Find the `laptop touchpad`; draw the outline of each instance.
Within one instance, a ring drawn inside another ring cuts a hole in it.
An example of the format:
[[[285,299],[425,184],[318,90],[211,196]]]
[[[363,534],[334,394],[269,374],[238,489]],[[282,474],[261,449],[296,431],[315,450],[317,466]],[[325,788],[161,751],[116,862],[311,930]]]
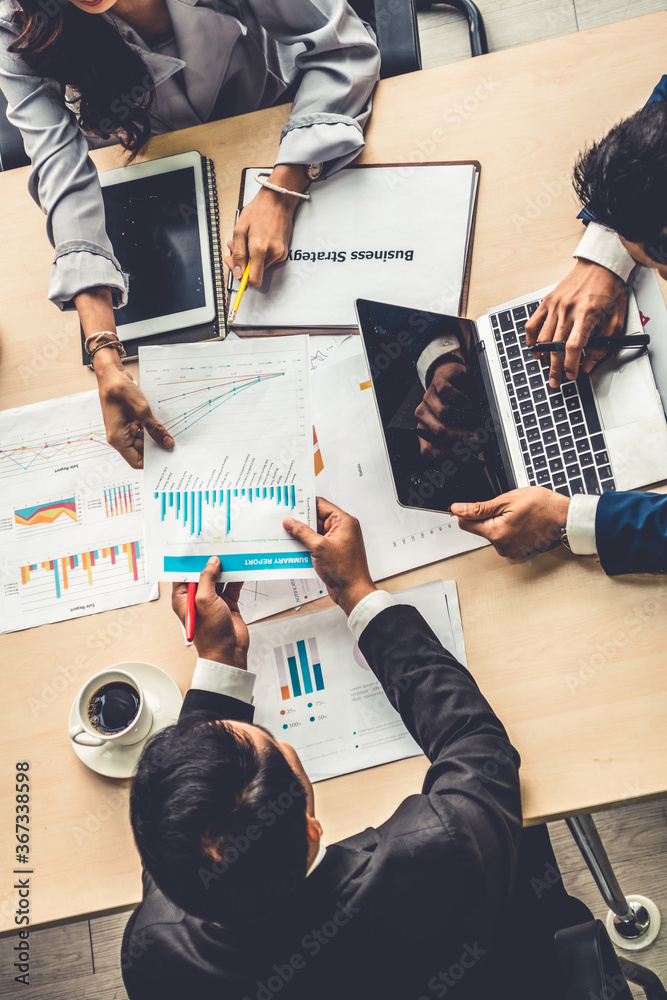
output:
[[[611,429],[639,420],[655,416],[658,403],[648,355],[645,353],[638,356],[637,350],[627,349],[604,361],[591,376],[603,424],[606,428]]]

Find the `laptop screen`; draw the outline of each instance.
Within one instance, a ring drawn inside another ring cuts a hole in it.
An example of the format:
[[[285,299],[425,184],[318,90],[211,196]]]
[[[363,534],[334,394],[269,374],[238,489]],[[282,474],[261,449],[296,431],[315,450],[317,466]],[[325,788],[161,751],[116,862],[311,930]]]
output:
[[[478,357],[474,324],[468,320],[361,299],[356,302],[358,317],[398,500],[404,506],[441,511],[449,508],[454,501],[471,502],[490,499],[510,488],[499,450],[497,424],[491,409]]]

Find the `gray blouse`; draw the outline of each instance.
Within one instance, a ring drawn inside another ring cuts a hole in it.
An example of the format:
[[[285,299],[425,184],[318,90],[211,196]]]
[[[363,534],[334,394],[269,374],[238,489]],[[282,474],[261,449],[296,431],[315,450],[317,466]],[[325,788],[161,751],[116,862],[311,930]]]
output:
[[[173,27],[174,39],[153,49],[112,10],[98,15],[114,22],[128,44],[137,50],[150,74],[145,85],[156,87],[151,122],[155,135],[271,106],[300,75],[292,110],[281,136],[277,163],[324,163],[331,174],[353,160],[364,146],[363,129],[370,113],[372,91],[379,75],[379,53],[370,31],[343,0],[166,0]],[[19,55],[6,51],[19,33],[14,0],[0,0],[0,86],[8,101],[8,119],[20,129],[31,164],[29,191],[47,216],[47,233],[56,250],[48,297],[62,309],[74,308],[73,297],[86,288],[101,285],[111,287],[116,307],[127,302],[127,277],[122,271],[105,230],[104,208],[96,170],[88,155],[89,148],[108,144],[79,130],[73,111],[64,108],[58,84],[38,76]],[[255,154],[250,143],[238,151],[238,161],[220,166],[218,174],[250,166]]]

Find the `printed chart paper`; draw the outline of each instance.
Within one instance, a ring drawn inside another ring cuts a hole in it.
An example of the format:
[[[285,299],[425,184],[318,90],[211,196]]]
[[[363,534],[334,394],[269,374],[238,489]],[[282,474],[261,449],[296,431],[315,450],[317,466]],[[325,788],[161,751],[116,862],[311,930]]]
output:
[[[420,748],[410,735],[375,677],[348,628],[345,615],[338,607],[251,626],[248,668],[257,674],[254,696],[255,722],[266,727],[275,737],[291,743],[298,753],[311,780],[317,781],[420,754]],[[416,606],[446,648],[452,651],[462,663],[466,662],[456,584],[439,580],[398,592],[394,595],[400,602]]]
[[[241,615],[247,624],[261,620],[279,612],[294,608],[299,608],[306,604],[323,597],[327,596],[326,586],[318,577],[311,579],[292,579],[276,581],[245,581],[242,587],[238,602]]]
[[[287,515],[316,526],[308,337],[298,337],[140,348],[141,385],[153,410],[175,439],[175,448],[168,453],[149,439],[145,440],[146,532],[149,567],[158,579],[196,581],[211,554],[221,557],[223,580],[261,581],[315,577],[309,553],[283,530],[282,521]]]
[[[319,459],[316,456],[317,492],[359,519],[363,531],[371,576],[378,580],[488,544],[484,539],[462,531],[454,517],[441,513],[405,508],[397,502],[366,360],[362,353],[331,363],[312,374],[313,400],[313,419],[318,443]]]
[[[291,608],[299,608],[328,594],[322,581],[316,578],[308,580],[294,579],[278,581],[266,581],[261,584],[256,582],[244,585],[239,600],[239,607],[246,623],[254,622]],[[314,372],[336,360],[352,355],[358,355],[360,348],[360,338],[353,334],[333,334],[327,337],[319,335],[309,336],[310,372]],[[313,454],[316,474],[319,469],[320,457],[318,442],[314,433],[313,438]],[[232,333],[226,338],[226,342],[239,339]]]
[[[157,598],[157,584],[148,582],[144,543],[142,472],[131,469],[117,452],[107,443],[98,394],[90,392],[0,412],[0,499],[1,632],[7,632],[128,606]]]

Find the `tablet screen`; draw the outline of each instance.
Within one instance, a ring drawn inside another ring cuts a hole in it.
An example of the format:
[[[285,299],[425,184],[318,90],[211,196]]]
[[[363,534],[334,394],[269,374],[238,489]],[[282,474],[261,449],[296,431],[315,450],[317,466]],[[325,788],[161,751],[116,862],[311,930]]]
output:
[[[357,300],[357,311],[398,501],[407,507],[445,511],[455,502],[488,500],[509,488],[498,445],[498,430],[480,368],[474,325],[469,320],[365,300]]]
[[[194,167],[189,167],[122,181],[102,188],[105,207],[107,232],[122,269],[129,274],[129,296],[127,305],[115,312],[118,327],[202,308],[206,303],[200,227],[197,209]]]

